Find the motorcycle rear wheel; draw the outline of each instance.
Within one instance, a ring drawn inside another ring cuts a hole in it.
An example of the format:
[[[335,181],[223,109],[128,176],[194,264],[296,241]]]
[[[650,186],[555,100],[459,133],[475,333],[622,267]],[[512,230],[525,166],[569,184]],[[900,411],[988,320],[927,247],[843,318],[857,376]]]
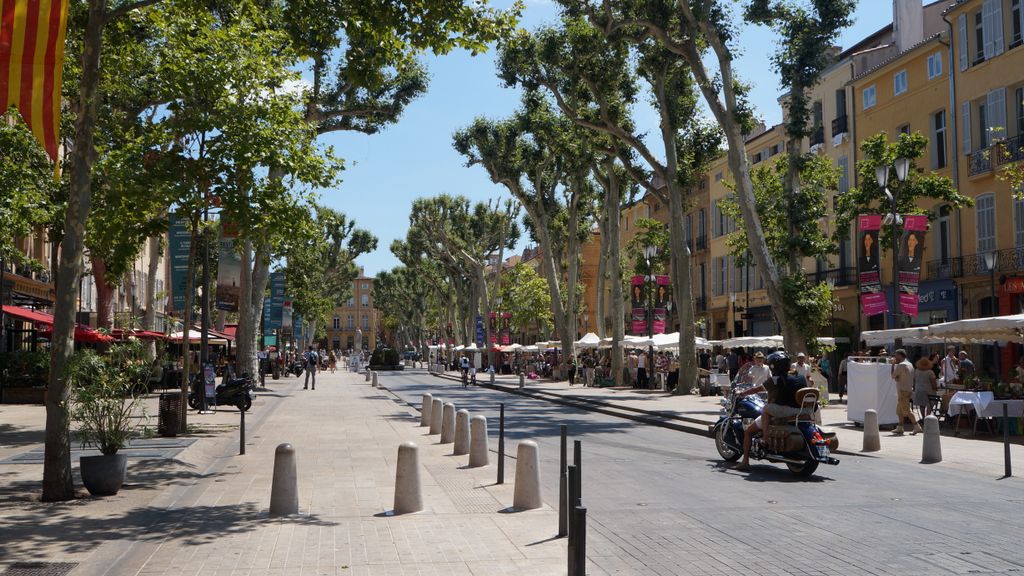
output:
[[[717,451],[724,460],[728,462],[734,462],[738,460],[742,454],[730,446],[725,440],[725,436],[729,423],[724,423],[718,427],[715,436],[715,442]]]
[[[806,478],[812,476],[818,467],[819,462],[814,460],[809,460],[799,464],[787,463],[787,466],[792,473],[798,476]]]
[[[196,395],[190,394],[188,397],[188,403],[189,407],[195,410],[199,410],[201,407],[199,399]]]
[[[244,412],[250,410],[252,403],[252,401],[248,394],[245,394],[242,399],[239,406],[240,410]]]

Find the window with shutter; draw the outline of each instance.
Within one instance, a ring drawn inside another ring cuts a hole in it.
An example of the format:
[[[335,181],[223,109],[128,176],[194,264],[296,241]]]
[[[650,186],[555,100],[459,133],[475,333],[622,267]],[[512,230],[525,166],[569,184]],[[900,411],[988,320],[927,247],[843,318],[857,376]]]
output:
[[[998,88],[988,93],[986,100],[986,124],[989,133],[988,142],[990,145],[993,141],[1005,139],[1007,126],[1006,121],[1005,88]]]
[[[961,71],[965,70],[969,67],[970,59],[970,49],[968,41],[968,36],[966,18],[966,14],[960,14],[958,18],[959,40],[959,66]]]
[[[962,102],[962,152],[964,155],[968,155],[972,152],[971,131],[971,102]]]
[[[976,219],[977,253],[984,253],[990,252],[996,250],[996,239],[995,226],[996,228],[994,194],[988,193],[976,197]]]
[[[838,192],[845,193],[849,191],[849,160],[847,156],[842,156],[838,158],[837,163],[839,169]]]
[[[1020,198],[1015,198],[1014,203],[1014,214],[1015,236],[1015,247],[1019,249],[1024,248],[1024,199]]]
[[[1003,0],[987,0],[991,5],[990,29],[986,32],[986,37],[991,39],[992,56],[998,56],[1004,52],[1004,40],[1002,6]]]

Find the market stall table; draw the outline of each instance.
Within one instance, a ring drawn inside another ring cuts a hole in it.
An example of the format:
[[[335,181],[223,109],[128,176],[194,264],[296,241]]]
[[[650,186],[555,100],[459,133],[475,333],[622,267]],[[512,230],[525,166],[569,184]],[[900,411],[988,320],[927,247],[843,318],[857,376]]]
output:
[[[955,430],[959,429],[960,418],[966,416],[973,419],[973,429],[976,434],[977,418],[1003,418],[1003,405],[1007,406],[1007,417],[1016,418],[1024,417],[1024,400],[1010,399],[995,400],[993,391],[958,391],[949,401],[948,414],[952,417],[956,416]]]

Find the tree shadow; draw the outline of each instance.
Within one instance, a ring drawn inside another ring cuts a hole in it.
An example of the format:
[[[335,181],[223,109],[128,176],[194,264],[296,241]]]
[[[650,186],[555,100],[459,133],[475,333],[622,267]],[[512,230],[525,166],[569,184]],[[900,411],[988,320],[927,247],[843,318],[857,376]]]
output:
[[[0,446],[11,447],[19,447],[43,443],[45,438],[45,430],[7,424],[0,424]]]
[[[37,503],[23,506],[16,513],[8,515],[0,526],[0,558],[15,560],[31,560],[54,556],[54,549],[68,554],[88,551],[107,541],[122,540],[137,542],[161,542],[167,540],[189,546],[211,543],[229,536],[250,532],[269,522],[322,526],[336,525],[315,516],[296,516],[284,518],[269,518],[264,511],[252,503],[229,505],[201,506],[173,509],[144,506],[131,509],[120,514],[85,517],[75,514],[77,508],[89,501],[74,501],[70,503],[51,504]]]

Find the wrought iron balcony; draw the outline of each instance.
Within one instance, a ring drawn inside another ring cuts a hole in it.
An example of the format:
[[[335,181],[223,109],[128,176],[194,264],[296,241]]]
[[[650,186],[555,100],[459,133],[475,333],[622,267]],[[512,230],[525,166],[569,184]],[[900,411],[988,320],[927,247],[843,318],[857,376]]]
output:
[[[985,275],[992,273],[986,260],[986,253],[978,253],[956,258],[950,258],[945,261],[935,260],[927,263],[929,278],[934,279],[943,279]],[[996,250],[995,273],[1016,272],[1024,268],[1024,247]]]
[[[824,142],[824,133],[823,126],[817,126],[810,136],[810,145],[811,147],[825,143]]]
[[[1024,159],[1024,137],[1018,136],[1001,140],[987,147],[972,152],[969,156],[969,175],[972,176],[992,171],[996,167]]]
[[[843,115],[836,118],[832,121],[832,129],[831,133],[833,137],[839,134],[848,133],[848,115]]]
[[[838,268],[818,271],[807,273],[808,280],[817,283],[826,282],[830,279],[834,280],[834,285],[838,287],[856,284],[857,280],[856,268],[851,267]]]

